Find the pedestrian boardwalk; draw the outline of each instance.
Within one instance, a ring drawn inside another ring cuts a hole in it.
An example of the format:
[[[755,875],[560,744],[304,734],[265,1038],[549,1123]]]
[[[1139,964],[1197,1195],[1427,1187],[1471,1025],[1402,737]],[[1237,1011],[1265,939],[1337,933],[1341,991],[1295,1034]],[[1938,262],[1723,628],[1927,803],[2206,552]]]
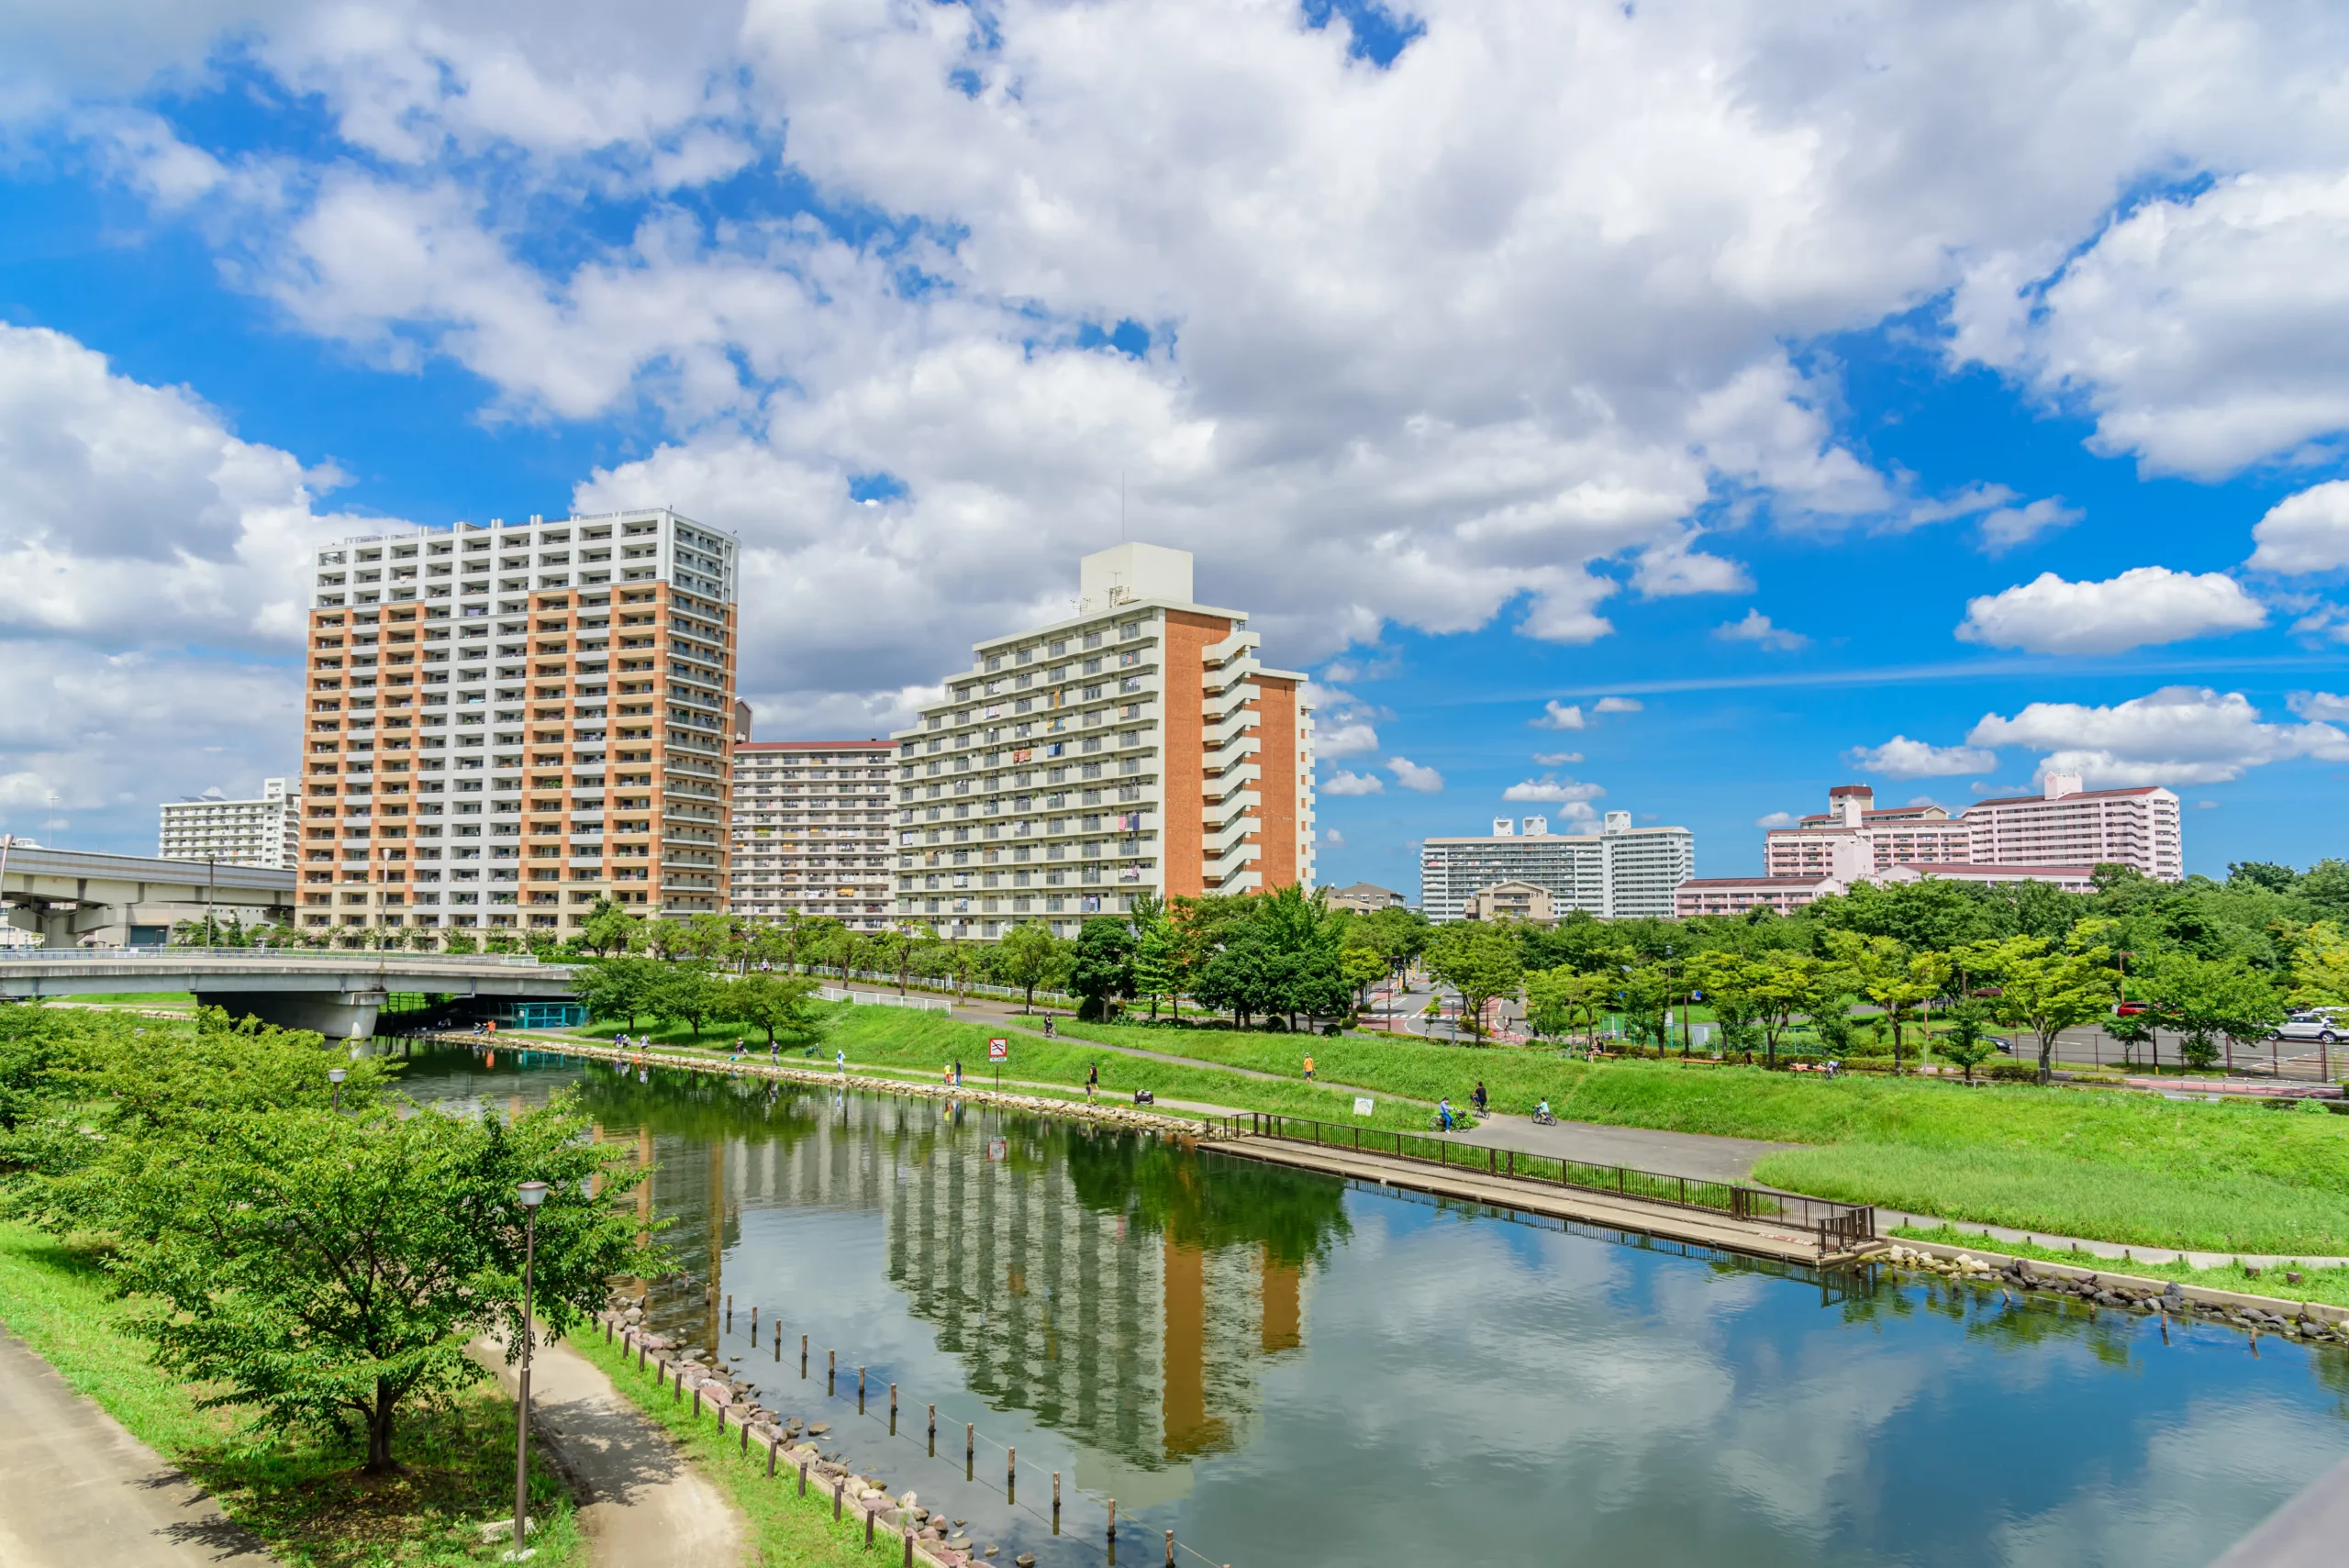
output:
[[[1769,1260],[1814,1264],[1849,1261],[1852,1254],[1822,1251],[1817,1235],[1790,1226],[1546,1184],[1334,1147],[1245,1134],[1204,1145],[1219,1152],[1467,1201],[1693,1243]]]

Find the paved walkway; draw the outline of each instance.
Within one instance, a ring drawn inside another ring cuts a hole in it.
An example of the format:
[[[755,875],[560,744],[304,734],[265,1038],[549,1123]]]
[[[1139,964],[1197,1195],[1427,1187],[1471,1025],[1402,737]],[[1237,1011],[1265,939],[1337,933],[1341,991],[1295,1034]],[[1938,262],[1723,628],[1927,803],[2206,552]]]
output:
[[[1455,1141],[1696,1179],[1736,1183],[1747,1182],[1756,1162],[1767,1153],[1801,1147],[1798,1144],[1567,1121],[1545,1128],[1520,1115],[1494,1115],[1474,1129],[1453,1135]]]
[[[532,1363],[533,1428],[579,1495],[579,1515],[594,1562],[607,1568],[735,1568],[743,1556],[744,1524],[729,1501],[694,1468],[672,1437],[618,1391],[603,1372],[564,1343],[537,1348]],[[512,1395],[518,1381],[498,1341],[480,1339],[471,1348]]]
[[[0,1330],[0,1564],[16,1568],[274,1568],[274,1561],[250,1534],[226,1518],[214,1500],[89,1399],[73,1391],[48,1363],[15,1337]]]

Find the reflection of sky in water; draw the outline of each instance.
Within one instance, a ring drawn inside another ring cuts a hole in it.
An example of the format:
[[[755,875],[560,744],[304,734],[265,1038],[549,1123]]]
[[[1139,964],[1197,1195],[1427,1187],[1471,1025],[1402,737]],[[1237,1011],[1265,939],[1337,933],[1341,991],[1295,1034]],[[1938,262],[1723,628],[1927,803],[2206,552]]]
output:
[[[844,1442],[983,1529],[1002,1528],[1006,1510],[959,1481],[963,1420],[1078,1488],[1116,1496],[1139,1529],[1172,1529],[1219,1563],[1624,1562],[2029,1564],[2197,1568],[2349,1448],[2340,1355],[2192,1328],[2165,1347],[2155,1325],[1914,1285],[1842,1294],[1810,1282],[1167,1150],[970,1115],[958,1129],[916,1103],[761,1096],[716,1084],[639,1084],[593,1066],[579,1077],[607,1137],[633,1142],[641,1119],[659,1146],[654,1203],[683,1221],[668,1238],[694,1281],[661,1291],[662,1321],[697,1327],[713,1239],[741,1340],[751,1302],[782,1313],[789,1339],[779,1368],[766,1339],[743,1368],[791,1409],[821,1394],[824,1349],[841,1349]],[[413,1084],[421,1096],[472,1104],[538,1099],[567,1073],[448,1074],[436,1065]],[[853,1420],[853,1367],[867,1364],[876,1415],[897,1381],[909,1443]],[[948,1464],[919,1459],[923,1406],[936,1400]],[[1046,1563],[1085,1561],[1074,1541],[1043,1541]],[[812,1335],[811,1383],[796,1380],[798,1333]],[[978,1471],[1000,1488],[1001,1451],[983,1448]],[[725,1194],[716,1237],[706,1221],[713,1188]]]

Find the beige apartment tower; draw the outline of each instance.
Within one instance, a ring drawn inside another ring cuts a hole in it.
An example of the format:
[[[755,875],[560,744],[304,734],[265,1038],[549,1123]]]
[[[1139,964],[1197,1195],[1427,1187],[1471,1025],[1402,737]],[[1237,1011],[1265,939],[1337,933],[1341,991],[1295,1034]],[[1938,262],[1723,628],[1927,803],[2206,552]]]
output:
[[[889,740],[750,742],[747,720],[738,726],[734,756],[729,908],[736,916],[771,920],[790,913],[838,919],[852,930],[881,930],[893,924],[892,851],[892,781],[896,745]]]
[[[652,916],[723,910],[735,677],[737,541],[663,509],[352,539],[316,552],[305,717],[299,917],[306,928],[372,924],[571,933],[603,895]]]
[[[1129,912],[1139,893],[1163,897],[1255,891],[1313,883],[1312,723],[1302,673],[1264,666],[1245,613],[1196,604],[1189,552],[1129,543],[1082,559],[1077,609],[1070,618],[974,644],[972,665],[944,678],[945,697],[893,739],[896,744],[896,917],[956,935],[992,938],[1030,918],[1069,936],[1090,916]]]

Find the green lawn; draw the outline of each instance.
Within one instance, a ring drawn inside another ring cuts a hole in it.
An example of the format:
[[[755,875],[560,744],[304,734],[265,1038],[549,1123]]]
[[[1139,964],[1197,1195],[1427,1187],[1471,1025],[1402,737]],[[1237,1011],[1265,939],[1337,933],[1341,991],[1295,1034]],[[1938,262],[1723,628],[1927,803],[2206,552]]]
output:
[[[738,1427],[720,1438],[710,1417],[693,1418],[691,1407],[662,1396],[651,1372],[638,1373],[633,1359],[616,1344],[607,1346],[600,1333],[581,1333],[570,1342],[610,1377],[622,1395],[679,1440],[681,1447],[746,1517],[756,1562],[777,1568],[847,1568],[900,1562],[901,1550],[893,1540],[869,1556],[863,1548],[862,1522],[832,1522],[829,1491],[820,1496],[813,1483],[804,1501],[796,1494],[796,1475],[767,1480],[764,1451],[754,1443],[747,1457],[740,1449]]]
[[[54,999],[58,1001],[96,1006],[117,1006],[137,1008],[165,1007],[193,1011],[195,1005],[194,994],[180,992],[154,992],[150,993],[106,993],[68,995]]]
[[[1279,1084],[1086,1050],[1085,1040],[1013,1035],[1008,1076],[1074,1085],[1098,1061],[1105,1092],[1126,1097],[1139,1085],[1163,1095],[1352,1123],[1350,1095],[1302,1081],[1302,1058],[1310,1050],[1321,1080],[1362,1086],[1381,1095],[1373,1126],[1419,1128],[1427,1115],[1416,1102],[1448,1095],[1459,1105],[1481,1077],[1499,1115],[1524,1115],[1543,1096],[1561,1118],[1809,1144],[1763,1160],[1756,1179],[1809,1194],[2043,1232],[2199,1250],[2349,1256],[2349,1118],[2277,1111],[2254,1105],[2171,1101],[2127,1092],[2028,1085],[1967,1088],[1951,1082],[1854,1074],[1831,1080],[1749,1068],[1630,1060],[1591,1064],[1546,1048],[1465,1047],[1400,1039],[1068,1024],[1072,1035],[1282,1075]],[[822,1058],[843,1047],[852,1062],[930,1073],[959,1052],[969,1082],[985,1082],[986,1026],[878,1006],[829,1006]]]
[[[492,1381],[475,1388],[446,1413],[408,1417],[395,1443],[404,1473],[384,1483],[366,1482],[356,1473],[362,1452],[293,1433],[274,1438],[246,1429],[243,1411],[198,1408],[198,1393],[150,1363],[144,1344],[123,1329],[128,1304],[112,1296],[91,1254],[28,1227],[0,1223],[0,1321],[46,1359],[72,1386],[97,1402],[141,1440],[183,1467],[290,1568],[439,1568],[495,1561],[498,1543],[482,1544],[477,1525],[512,1513],[514,1407]],[[539,1563],[565,1568],[586,1559],[566,1489],[550,1468],[537,1462],[531,1482]]]

